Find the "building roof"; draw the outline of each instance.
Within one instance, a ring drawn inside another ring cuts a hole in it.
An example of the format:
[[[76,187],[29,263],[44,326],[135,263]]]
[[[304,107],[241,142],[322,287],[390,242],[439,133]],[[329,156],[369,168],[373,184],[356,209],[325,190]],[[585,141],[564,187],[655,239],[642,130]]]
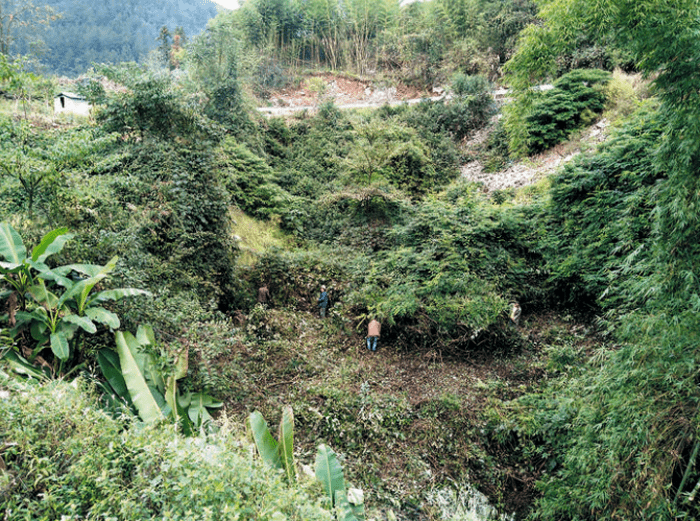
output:
[[[57,94],[56,93],[55,98],[58,98],[63,97],[78,101],[87,101],[85,97],[79,94],[74,93],[70,92],[61,92]]]

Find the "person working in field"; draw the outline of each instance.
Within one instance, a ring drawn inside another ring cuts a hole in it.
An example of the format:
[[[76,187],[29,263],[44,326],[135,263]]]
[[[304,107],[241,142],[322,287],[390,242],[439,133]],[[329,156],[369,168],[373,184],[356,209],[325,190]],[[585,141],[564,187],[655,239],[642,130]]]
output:
[[[379,337],[381,330],[381,324],[377,320],[373,318],[368,325],[368,331],[366,340],[367,344],[367,349],[371,351],[376,351]]]
[[[320,317],[325,319],[326,314],[326,310],[329,304],[329,300],[325,285],[321,285],[321,291],[320,295],[318,299],[318,306],[320,309]]]
[[[261,304],[268,304],[268,303],[270,299],[271,298],[270,293],[266,285],[263,285],[263,286],[259,288],[258,293],[257,301]]]
[[[519,319],[521,315],[521,311],[522,311],[520,306],[519,303],[515,302],[513,304],[512,302],[512,307],[510,316],[510,320],[511,326],[516,327],[518,326]]]

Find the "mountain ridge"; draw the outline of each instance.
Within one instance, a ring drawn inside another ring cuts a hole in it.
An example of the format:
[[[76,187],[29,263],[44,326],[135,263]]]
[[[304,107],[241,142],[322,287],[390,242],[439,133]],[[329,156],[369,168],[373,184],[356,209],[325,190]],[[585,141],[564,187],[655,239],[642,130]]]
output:
[[[165,0],[157,2],[146,0],[127,0],[120,2],[109,0],[98,4],[79,0],[47,0],[45,4],[62,16],[39,35],[40,43],[39,63],[47,72],[60,75],[75,76],[82,74],[94,63],[113,63],[139,60],[159,46],[158,38],[162,27],[168,27],[171,35],[178,26],[183,28],[187,39],[195,36],[205,28],[208,21],[222,9],[212,0]],[[37,46],[28,38],[19,37],[13,51],[25,55]]]

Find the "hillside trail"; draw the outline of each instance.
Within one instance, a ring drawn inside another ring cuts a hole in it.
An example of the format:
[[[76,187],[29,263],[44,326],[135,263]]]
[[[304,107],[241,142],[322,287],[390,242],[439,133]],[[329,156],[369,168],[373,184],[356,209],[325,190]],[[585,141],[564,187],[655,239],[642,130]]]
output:
[[[601,119],[590,127],[583,130],[573,138],[566,142],[555,146],[540,154],[528,157],[520,161],[509,164],[506,168],[496,172],[486,172],[482,163],[477,160],[466,163],[461,168],[461,177],[469,181],[481,184],[485,192],[520,188],[533,184],[554,173],[583,152],[605,141],[609,134],[609,120]],[[466,150],[478,153],[496,124],[497,118],[494,118],[488,127],[477,132],[469,139],[465,145]]]
[[[451,98],[450,94],[441,86],[428,90],[400,84],[396,85],[377,85],[374,81],[327,74],[317,74],[308,78],[300,85],[287,87],[270,92],[267,100],[259,103],[264,104],[256,109],[267,116],[290,116],[305,111],[314,113],[323,102],[332,101],[338,108],[349,109],[378,108],[385,105],[415,104],[425,100],[437,101]],[[507,91],[503,89],[498,89],[493,93],[497,100],[503,99]]]

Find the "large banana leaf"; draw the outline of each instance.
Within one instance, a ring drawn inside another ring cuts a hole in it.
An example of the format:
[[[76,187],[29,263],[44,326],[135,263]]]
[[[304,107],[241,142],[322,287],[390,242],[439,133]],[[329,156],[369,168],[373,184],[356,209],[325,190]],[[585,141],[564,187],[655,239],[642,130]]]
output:
[[[130,403],[131,400],[126,383],[122,375],[119,357],[117,353],[109,349],[103,349],[97,352],[97,360],[103,375],[107,380],[113,391],[116,395]]]
[[[120,326],[120,319],[116,314],[100,307],[90,307],[85,310],[85,315],[94,321],[107,326],[112,329],[118,329]]]
[[[106,275],[115,268],[119,258],[115,255],[108,263],[103,266],[97,274],[84,281],[85,285],[80,294],[78,302],[79,310],[83,312],[87,304],[88,295],[99,281],[108,276]]]
[[[315,469],[316,477],[322,484],[324,489],[330,498],[334,506],[336,498],[336,492],[345,490],[343,471],[335,453],[331,448],[324,444],[318,446]]]
[[[91,334],[96,333],[97,329],[95,325],[90,318],[73,314],[63,316],[62,323],[69,323],[74,324],[80,327],[87,332]]]
[[[268,465],[274,468],[282,468],[282,465],[278,448],[278,444],[271,434],[264,418],[260,412],[256,411],[249,415],[247,422],[249,431],[252,436],[259,453],[263,461]]]
[[[138,350],[138,344],[135,338],[129,333],[123,333],[118,331],[115,336],[122,374],[132,400],[143,421],[148,423],[158,421],[163,419],[163,415],[159,406],[147,383],[144,375],[141,371],[133,354]]]
[[[68,359],[70,353],[69,348],[67,337],[63,331],[58,331],[51,334],[50,337],[51,348],[54,354],[60,359],[64,361]]]
[[[9,223],[4,222],[0,224],[0,255],[9,262],[16,265],[21,264],[27,255],[27,251],[20,236],[12,227]]]
[[[4,275],[10,274],[14,274],[22,272],[26,270],[26,264],[20,264],[4,262],[0,262],[0,273]]]
[[[72,234],[68,234],[68,229],[64,227],[52,231],[45,235],[39,244],[32,251],[31,261],[43,263],[51,254],[60,252],[66,243],[75,236]]]
[[[192,395],[187,410],[188,417],[197,428],[198,428],[213,419],[207,409],[207,403],[217,405],[213,401],[212,397],[200,392]]]
[[[184,394],[178,394],[177,397],[178,410],[182,411],[197,429],[209,421],[213,419],[207,410],[213,408],[219,408],[223,406],[222,402],[215,401],[213,397],[202,392],[194,393],[189,392]]]
[[[97,302],[114,301],[127,297],[142,295],[149,296],[153,295],[149,291],[132,288],[121,288],[117,289],[107,290],[95,294],[89,301],[87,305],[91,305]]]
[[[38,278],[45,280],[54,281],[59,285],[69,290],[74,286],[75,282],[62,275],[59,271],[59,269],[50,269],[49,267],[42,263],[35,262],[30,260],[26,262],[35,270],[39,273]]]
[[[74,299],[77,305],[77,310],[80,312],[84,311],[84,308],[87,296],[94,286],[103,279],[106,278],[106,274],[98,274],[98,275],[75,283],[66,290],[61,296],[59,301],[59,305],[62,305],[72,299]]]
[[[283,409],[283,413],[279,428],[278,445],[280,460],[289,482],[293,484],[296,480],[296,470],[294,461],[293,446],[294,418],[292,408],[288,406]]]
[[[147,324],[140,324],[137,330],[136,339],[140,345],[145,346],[149,345],[154,347],[156,344],[155,334],[151,325]]]
[[[71,299],[75,299],[77,306],[77,310],[79,314],[83,314],[86,308],[89,304],[88,297],[94,286],[107,277],[107,274],[114,269],[119,258],[115,256],[105,265],[100,267],[98,272],[86,279],[80,281],[74,284],[61,296],[60,303],[61,305]]]
[[[37,303],[44,305],[51,310],[57,309],[59,301],[59,298],[48,290],[41,279],[39,283],[28,288],[28,292]]]
[[[37,321],[32,321],[30,328],[30,334],[33,339],[37,341],[38,345],[42,345],[51,338],[47,334],[48,326],[45,322]]]
[[[41,380],[47,380],[48,378],[47,374],[27,361],[27,360],[10,348],[2,352],[0,350],[0,360],[4,360],[8,362],[12,368],[16,373]]]
[[[157,389],[163,395],[167,395],[166,383],[161,370],[157,366],[153,356],[142,349],[139,350],[138,359],[141,370],[149,384]],[[157,346],[154,331],[150,325],[147,324],[138,326],[136,337],[136,341],[140,346],[145,347],[149,346],[153,347]]]
[[[94,276],[99,273],[102,267],[101,265],[91,264],[71,264],[54,268],[53,271],[63,276],[67,276],[73,271],[84,275],[88,278]]]
[[[364,495],[362,490],[349,487],[344,499],[344,503],[346,511],[344,515],[345,517],[345,521],[351,521],[355,520],[360,521],[364,521],[365,517],[364,506]]]
[[[335,492],[335,502],[338,521],[364,521],[364,505],[360,504],[359,506],[352,505],[348,500],[345,490],[339,490]]]
[[[189,352],[186,345],[181,347],[176,351],[175,356],[176,356],[175,363],[174,372],[175,378],[179,380],[187,376],[188,368],[188,358]]]

